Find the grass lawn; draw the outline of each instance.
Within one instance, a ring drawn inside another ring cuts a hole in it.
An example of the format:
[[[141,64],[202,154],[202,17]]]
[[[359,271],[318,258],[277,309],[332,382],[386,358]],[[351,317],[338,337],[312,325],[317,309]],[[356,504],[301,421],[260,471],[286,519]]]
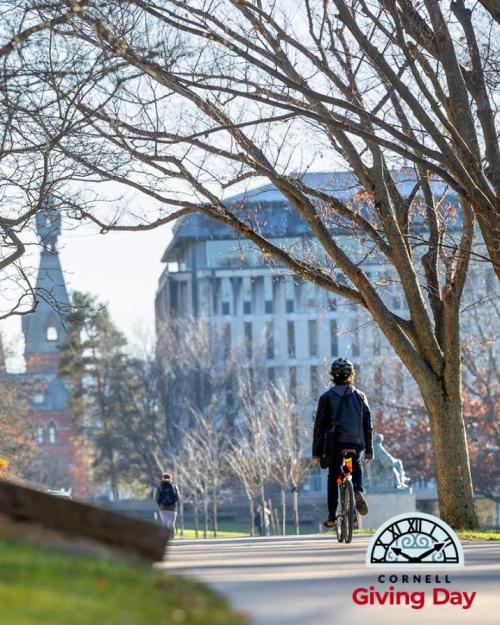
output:
[[[174,625],[179,622],[185,625],[243,625],[246,621],[245,617],[232,612],[225,601],[203,585],[183,578],[153,572],[149,567],[128,564],[119,560],[95,559],[85,556],[75,556],[63,551],[35,546],[18,541],[0,539],[0,621],[2,625]]]
[[[217,534],[217,538],[230,538],[249,537],[249,531],[243,532],[218,530]],[[196,537],[194,529],[184,529],[182,537],[178,531],[175,540],[190,539],[195,539]],[[204,538],[203,530],[198,532],[198,538]],[[208,538],[214,538],[213,531],[208,531]]]
[[[500,530],[480,530],[476,531],[464,530],[457,530],[456,533],[460,540],[492,541],[500,540]],[[376,531],[373,529],[358,529],[353,531],[354,534],[366,534],[373,535]],[[326,533],[333,533],[331,532],[323,532]]]
[[[500,540],[500,530],[482,530],[476,531],[464,530],[457,531],[458,537],[462,540],[490,541],[496,541]]]
[[[226,538],[249,537],[250,533],[249,522],[225,521],[220,521],[219,524],[218,538]],[[301,534],[309,534],[317,532],[317,527],[310,523],[303,523],[301,526]],[[190,527],[184,530],[184,539],[194,539],[195,536],[194,528]],[[292,524],[286,524],[287,535],[294,535],[295,531]],[[182,539],[179,531],[179,527],[177,527],[176,539]],[[200,526],[199,534],[199,538],[203,538],[203,531]],[[213,533],[210,529],[207,537],[213,538]]]

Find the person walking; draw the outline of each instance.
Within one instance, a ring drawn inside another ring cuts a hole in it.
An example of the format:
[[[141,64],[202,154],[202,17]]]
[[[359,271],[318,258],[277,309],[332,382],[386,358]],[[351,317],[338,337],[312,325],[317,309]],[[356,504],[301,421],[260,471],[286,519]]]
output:
[[[258,531],[259,535],[264,536],[271,536],[271,511],[267,505],[264,507],[264,511],[262,510],[262,506],[259,506],[255,517],[254,523]]]
[[[312,456],[312,463],[329,469],[328,480],[328,517],[323,526],[334,529],[336,523],[336,515],[338,499],[338,489],[337,480],[341,467],[343,449],[353,450],[353,462],[352,479],[357,513],[364,515],[368,514],[368,506],[364,495],[362,461],[366,464],[373,461],[373,441],[371,413],[366,395],[354,386],[355,373],[353,364],[345,358],[337,358],[331,365],[330,374],[334,385],[319,398],[314,426]]]
[[[175,538],[175,525],[177,513],[177,505],[179,501],[179,492],[177,486],[173,481],[173,476],[169,473],[164,473],[161,482],[156,491],[156,502],[159,508],[161,523],[169,529],[170,539]]]

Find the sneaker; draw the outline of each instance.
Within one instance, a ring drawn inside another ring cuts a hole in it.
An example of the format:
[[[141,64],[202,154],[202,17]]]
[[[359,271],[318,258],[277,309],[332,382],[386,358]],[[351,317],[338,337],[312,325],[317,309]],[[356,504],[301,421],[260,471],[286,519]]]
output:
[[[336,521],[329,518],[323,523],[323,524],[325,528],[331,529],[335,528],[336,524]]]
[[[355,491],[355,497],[356,509],[359,514],[363,516],[367,514],[368,512],[368,508],[366,500],[362,492]]]

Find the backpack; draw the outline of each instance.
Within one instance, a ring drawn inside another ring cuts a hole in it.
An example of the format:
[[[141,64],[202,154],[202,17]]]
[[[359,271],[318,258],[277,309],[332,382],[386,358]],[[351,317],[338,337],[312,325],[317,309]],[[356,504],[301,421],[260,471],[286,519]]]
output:
[[[346,393],[338,397],[337,402],[336,409],[333,417],[333,421],[331,429],[325,432],[323,442],[323,452],[320,461],[320,467],[324,469],[329,467],[331,461],[334,454],[339,427],[339,417],[342,413],[342,409]]]
[[[157,501],[159,505],[166,507],[174,506],[178,500],[178,496],[176,491],[172,483],[168,482],[162,482],[159,490],[158,497]]]
[[[341,397],[335,419],[336,439],[339,444],[347,443],[356,444],[363,444],[364,440],[363,425],[363,396],[357,389],[353,389],[353,392],[347,395],[345,400]]]

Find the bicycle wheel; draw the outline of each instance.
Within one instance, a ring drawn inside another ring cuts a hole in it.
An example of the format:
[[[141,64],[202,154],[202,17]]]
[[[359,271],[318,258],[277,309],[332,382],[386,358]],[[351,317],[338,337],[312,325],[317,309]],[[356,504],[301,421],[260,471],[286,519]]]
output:
[[[344,491],[345,491],[343,505],[343,529],[342,531],[345,543],[349,543],[352,541],[355,509],[354,498],[354,492],[351,480],[346,480]]]
[[[338,500],[336,520],[336,532],[337,538],[339,542],[344,542],[344,509],[345,489],[343,484],[338,486]]]

